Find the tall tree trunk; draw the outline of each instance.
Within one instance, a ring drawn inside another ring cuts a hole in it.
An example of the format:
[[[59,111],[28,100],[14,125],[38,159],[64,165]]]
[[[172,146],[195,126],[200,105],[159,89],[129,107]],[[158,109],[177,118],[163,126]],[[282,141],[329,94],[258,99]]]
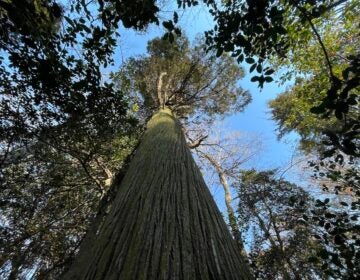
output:
[[[126,174],[119,187],[112,209],[96,234],[96,242],[82,244],[79,254],[69,271],[64,275],[62,279],[126,279],[252,279],[248,268],[228,230],[226,225],[192,157],[182,133],[181,126],[168,109],[164,109],[155,114],[149,122],[147,130]]]

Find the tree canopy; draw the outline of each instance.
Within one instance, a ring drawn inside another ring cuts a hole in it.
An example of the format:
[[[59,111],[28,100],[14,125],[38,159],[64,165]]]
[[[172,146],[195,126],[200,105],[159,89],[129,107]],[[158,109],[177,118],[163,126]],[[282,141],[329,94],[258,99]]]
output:
[[[302,148],[308,152],[312,149],[325,151],[327,138],[341,130],[344,121],[339,114],[329,116],[321,119],[312,108],[320,105],[326,96],[330,86],[328,82],[327,66],[323,59],[321,47],[308,30],[301,30],[297,25],[288,27],[292,48],[286,58],[274,59],[274,63],[277,68],[286,67],[282,79],[288,79],[296,77],[295,85],[286,92],[280,95],[274,100],[269,103],[273,117],[279,123],[279,135],[282,136],[288,132],[295,131],[299,133],[302,138]],[[339,11],[329,11],[325,17],[313,22],[317,29],[327,50],[334,74],[341,79],[350,63],[349,56],[356,56],[358,50],[356,46],[359,45],[359,36],[355,22],[359,22],[359,1],[351,1]],[[356,102],[360,91],[355,87],[351,92],[354,102],[348,105],[348,118],[356,118],[359,112],[358,104]],[[324,136],[322,132],[326,132],[328,136]],[[350,133],[356,133],[356,128]]]
[[[316,256],[318,251],[323,247],[320,243],[312,238],[313,230],[310,226],[304,223],[303,216],[314,203],[310,196],[300,187],[281,178],[277,178],[276,170],[256,172],[255,170],[248,170],[240,173],[239,183],[235,183],[234,186],[237,192],[239,199],[237,211],[243,232],[252,231],[251,250],[250,258],[256,275],[259,279],[272,279],[276,278],[289,279],[313,279],[316,275],[323,278],[323,273],[318,265],[308,261],[309,257]]]
[[[243,90],[237,83],[243,76],[243,71],[231,57],[225,56],[217,58],[213,52],[205,52],[204,46],[200,40],[192,47],[185,35],[178,37],[172,42],[158,38],[149,42],[147,49],[148,55],[143,57],[130,59],[125,66],[125,70],[121,69],[117,78],[120,88],[125,84],[129,84],[134,96],[138,95],[139,105],[151,111],[158,108],[169,107],[179,118],[197,114],[204,114],[209,116],[229,114],[242,110],[251,100],[249,93]]]

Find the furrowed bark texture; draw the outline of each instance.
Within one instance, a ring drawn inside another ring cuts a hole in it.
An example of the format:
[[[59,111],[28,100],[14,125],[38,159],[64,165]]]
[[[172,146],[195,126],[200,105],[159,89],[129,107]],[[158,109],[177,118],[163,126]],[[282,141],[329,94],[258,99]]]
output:
[[[187,146],[180,125],[167,108],[155,114],[149,122],[147,130],[138,149],[120,186],[112,208],[99,230],[93,243],[81,246],[79,256],[62,279],[137,279],[214,279],[252,279],[247,266],[218,209]]]

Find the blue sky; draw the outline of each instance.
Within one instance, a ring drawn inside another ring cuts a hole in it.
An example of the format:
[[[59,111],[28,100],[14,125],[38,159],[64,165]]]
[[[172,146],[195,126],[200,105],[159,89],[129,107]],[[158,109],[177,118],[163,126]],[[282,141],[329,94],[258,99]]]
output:
[[[226,118],[225,123],[229,130],[235,130],[251,134],[255,134],[262,138],[263,150],[255,159],[248,163],[246,167],[260,169],[286,168],[294,155],[296,144],[297,135],[294,133],[279,141],[276,136],[276,124],[272,119],[267,105],[268,101],[272,99],[285,90],[285,86],[280,86],[275,82],[265,85],[261,91],[256,84],[251,82],[247,64],[244,62],[245,76],[238,84],[243,88],[249,91],[252,96],[252,101],[243,112]],[[120,31],[120,37],[118,40],[118,47],[115,54],[115,66],[105,70],[103,74],[107,75],[111,71],[115,71],[119,69],[122,63],[129,57],[145,54],[147,42],[153,38],[164,35],[164,29],[160,26],[150,25],[146,31],[142,32],[136,32],[132,30],[122,28]],[[179,24],[186,35],[191,41],[197,36],[212,27],[213,23],[211,17],[207,12],[207,8],[201,5],[184,11],[179,10]],[[221,187],[216,185],[210,188],[220,209],[224,211],[225,208],[223,195]],[[174,8],[163,6],[160,18],[164,20],[172,18]],[[288,180],[299,183],[298,177],[289,172],[286,177]]]

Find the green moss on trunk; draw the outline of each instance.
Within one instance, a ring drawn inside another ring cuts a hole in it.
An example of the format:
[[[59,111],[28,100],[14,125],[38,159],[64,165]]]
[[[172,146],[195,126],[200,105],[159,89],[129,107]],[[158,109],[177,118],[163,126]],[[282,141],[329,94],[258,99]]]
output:
[[[251,279],[247,265],[230,234],[218,209],[187,146],[179,123],[167,108],[155,114],[148,123],[148,128],[120,186],[112,208],[98,232],[92,244],[84,244],[80,249],[78,257],[63,279],[152,279]]]

